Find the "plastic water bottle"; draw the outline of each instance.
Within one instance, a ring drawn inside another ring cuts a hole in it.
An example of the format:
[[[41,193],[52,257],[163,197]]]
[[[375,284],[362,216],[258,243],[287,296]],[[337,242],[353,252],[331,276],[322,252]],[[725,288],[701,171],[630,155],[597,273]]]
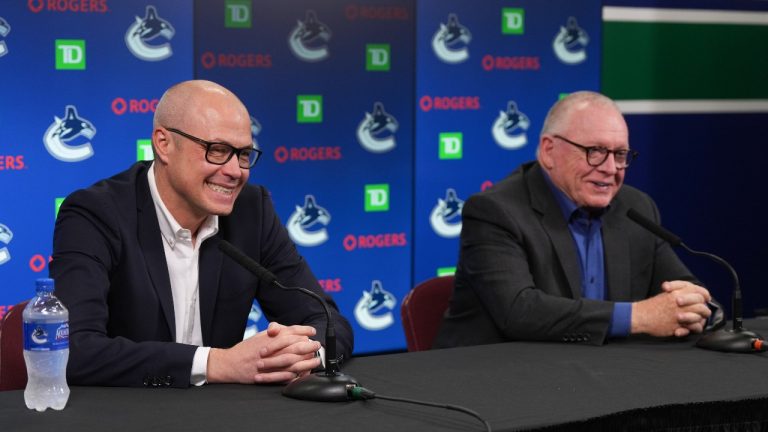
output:
[[[54,279],[42,278],[36,281],[36,296],[30,300],[23,312],[24,356],[27,370],[28,380],[24,395],[26,407],[42,412],[49,407],[59,411],[65,407],[70,393],[66,380],[66,369],[69,353],[69,338],[68,311],[54,294]]]

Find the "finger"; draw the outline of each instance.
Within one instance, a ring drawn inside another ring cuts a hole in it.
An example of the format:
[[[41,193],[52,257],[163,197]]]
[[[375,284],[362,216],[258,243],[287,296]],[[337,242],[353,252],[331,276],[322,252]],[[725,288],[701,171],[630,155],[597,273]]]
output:
[[[689,330],[692,333],[702,333],[705,326],[705,321],[702,320],[697,323],[685,326],[685,328]]]
[[[690,330],[687,328],[683,327],[679,327],[674,330],[674,336],[679,337],[684,337],[690,334]]]
[[[675,295],[676,304],[680,307],[684,307],[697,304],[704,304],[706,301],[703,295],[699,293],[681,293]]]
[[[711,301],[711,295],[707,289],[698,285],[685,281],[678,281],[670,281],[662,283],[662,288],[667,292],[678,291],[682,290],[688,293],[697,293],[703,296],[706,301]]]
[[[315,328],[311,326],[297,325],[293,325],[291,326],[285,327],[284,332],[289,334],[305,336],[309,337],[314,336],[317,332]]]
[[[267,335],[270,337],[274,337],[278,336],[281,331],[281,330],[286,327],[276,322],[270,322],[267,329]]]
[[[677,320],[678,324],[682,326],[689,327],[690,325],[699,323],[703,320],[702,316],[696,313],[688,312],[683,312],[677,314]]]
[[[294,354],[304,354],[313,353],[320,349],[320,342],[310,340],[305,336],[287,336],[283,335],[275,339],[265,346],[260,349],[259,353],[261,358],[265,358],[285,353]]]
[[[293,372],[289,371],[279,371],[277,372],[273,372],[259,373],[254,376],[254,382],[258,384],[277,383],[281,383],[290,381],[296,378],[297,374]]]
[[[315,351],[310,353],[298,354],[288,353],[282,354],[260,359],[255,363],[259,371],[267,371],[281,369],[286,369],[290,368],[295,364],[302,361],[316,359]]]
[[[285,371],[299,372],[307,370],[311,370],[321,366],[322,363],[319,357],[310,357],[290,355],[287,355],[265,360],[263,364],[264,367],[259,369],[259,372],[268,373],[270,372]]]
[[[698,315],[700,319],[707,319],[711,316],[712,312],[706,304],[694,304],[696,305],[691,305],[681,308],[677,313],[692,313]]]

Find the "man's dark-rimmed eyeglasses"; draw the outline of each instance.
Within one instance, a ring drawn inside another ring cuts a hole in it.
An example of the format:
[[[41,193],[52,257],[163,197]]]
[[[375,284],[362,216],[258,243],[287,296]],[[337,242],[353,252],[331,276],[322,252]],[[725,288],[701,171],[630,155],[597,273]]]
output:
[[[231,159],[233,155],[237,155],[238,166],[243,169],[249,169],[255,165],[263,152],[254,146],[245,148],[237,148],[227,143],[207,141],[177,129],[167,127],[164,129],[182,136],[192,141],[205,147],[206,151],[205,156],[207,162],[217,165],[224,165]]]
[[[627,168],[630,164],[639,154],[637,151],[625,149],[615,150],[610,150],[604,147],[598,146],[585,146],[559,135],[555,134],[553,136],[584,151],[586,155],[587,163],[593,167],[597,167],[604,163],[607,159],[609,154],[613,154],[615,164],[618,169],[622,169]]]

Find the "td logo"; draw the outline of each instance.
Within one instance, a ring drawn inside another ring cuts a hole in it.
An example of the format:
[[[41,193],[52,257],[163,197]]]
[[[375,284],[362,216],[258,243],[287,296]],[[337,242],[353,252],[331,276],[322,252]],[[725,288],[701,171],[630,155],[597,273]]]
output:
[[[225,28],[252,28],[251,15],[251,0],[226,0],[225,7]]]
[[[55,42],[55,52],[56,70],[86,70],[85,40],[79,40],[57,39]]]
[[[502,8],[501,20],[501,28],[502,34],[520,35],[524,33],[524,8]]]
[[[390,44],[366,44],[366,71],[390,71]]]
[[[389,184],[371,184],[369,185],[365,185],[365,212],[380,212],[389,210]]]
[[[323,95],[297,95],[297,123],[321,123],[323,120]]]
[[[463,132],[445,132],[439,134],[439,159],[443,160],[462,159],[463,155]]]
[[[146,161],[153,160],[154,158],[151,140],[149,139],[139,139],[136,141],[137,145],[137,161]]]
[[[59,210],[61,206],[65,199],[65,197],[59,197],[55,198],[54,207],[55,205],[55,220],[58,216]]]

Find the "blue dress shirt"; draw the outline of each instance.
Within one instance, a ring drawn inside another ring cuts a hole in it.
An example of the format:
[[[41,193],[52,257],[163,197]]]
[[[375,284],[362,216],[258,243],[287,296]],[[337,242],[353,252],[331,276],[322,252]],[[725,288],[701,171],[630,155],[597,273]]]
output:
[[[566,220],[579,256],[581,275],[581,293],[584,298],[599,300],[606,300],[605,271],[605,260],[601,228],[602,224],[602,216],[608,208],[590,212],[579,207],[554,185],[548,175],[544,175],[546,180],[553,192]],[[613,313],[608,333],[610,337],[621,337],[629,335],[631,323],[631,302],[615,302]]]

